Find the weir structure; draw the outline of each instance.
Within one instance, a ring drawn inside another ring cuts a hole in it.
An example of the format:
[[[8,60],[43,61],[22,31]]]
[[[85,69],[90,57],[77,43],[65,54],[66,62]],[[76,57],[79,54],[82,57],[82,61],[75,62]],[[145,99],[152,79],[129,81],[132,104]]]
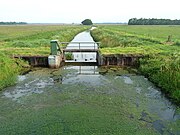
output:
[[[88,42],[82,41],[84,42],[61,42],[61,45],[63,46],[67,44],[67,47],[62,47],[62,49],[65,62],[69,62],[69,63],[71,62],[88,63],[86,62],[91,63],[98,63],[98,59],[99,51],[100,42]],[[66,57],[67,55],[65,54],[69,54],[70,53],[72,57],[70,58],[72,59],[67,59]]]
[[[96,62],[98,66],[98,59],[100,54],[99,53],[99,48],[100,42],[60,42],[60,44],[57,40],[53,40],[49,43],[51,43],[51,52],[49,58],[48,56],[48,61],[49,67],[54,68],[56,68],[60,67],[62,62],[77,62],[82,63],[87,62],[85,63],[90,62],[88,63]],[[75,58],[75,55],[79,55],[81,56],[85,54],[85,53],[87,54],[92,53],[96,56],[92,58],[86,58],[78,60],[79,59]],[[67,59],[66,56],[67,53],[71,53],[71,59]]]
[[[138,63],[139,59],[145,57],[142,55],[120,54],[114,54],[102,55],[99,48],[100,46],[100,42],[58,42],[58,40],[52,40],[51,39],[50,44],[51,51],[49,56],[13,56],[13,58],[19,58],[29,62],[30,65],[33,66],[37,66],[54,68],[58,68],[64,64],[62,63],[69,63],[74,62],[72,63],[77,63],[80,65],[82,65],[86,63],[90,63],[97,66],[133,66],[138,67]],[[80,53],[81,55],[86,54],[84,55],[88,54],[93,53],[94,57],[93,58],[89,57],[90,58],[84,58],[80,60],[77,59],[75,55],[77,54]],[[66,55],[66,53],[72,53],[72,57],[71,60],[67,60]]]

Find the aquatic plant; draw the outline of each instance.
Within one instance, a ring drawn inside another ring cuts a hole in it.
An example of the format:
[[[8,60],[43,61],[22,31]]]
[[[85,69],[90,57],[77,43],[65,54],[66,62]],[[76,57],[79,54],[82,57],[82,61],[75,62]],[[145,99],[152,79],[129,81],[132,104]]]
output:
[[[74,58],[72,53],[71,52],[67,52],[66,54],[65,52],[65,59],[68,60],[73,60]]]

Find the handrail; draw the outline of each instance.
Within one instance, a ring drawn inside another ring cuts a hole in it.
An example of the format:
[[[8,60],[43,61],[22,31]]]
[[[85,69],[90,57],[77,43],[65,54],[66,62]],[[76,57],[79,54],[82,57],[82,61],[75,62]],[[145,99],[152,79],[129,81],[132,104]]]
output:
[[[96,44],[100,44],[100,42],[92,42],[84,41],[86,42],[83,41],[81,42],[60,42],[60,44],[64,44],[77,43],[82,43],[86,44],[89,43]]]
[[[83,42],[84,41],[80,42],[60,42],[60,44],[70,44],[66,46],[62,46],[62,48],[64,48],[68,47],[68,48],[78,47],[79,50],[80,49],[84,49],[89,47],[89,49],[92,49],[90,47],[93,47],[95,51],[96,48],[99,49],[100,43],[101,42],[85,42],[87,41]],[[81,46],[81,44],[94,44],[91,46]],[[79,46],[70,45],[72,44],[76,44]],[[76,48],[74,48],[76,49],[78,49]]]

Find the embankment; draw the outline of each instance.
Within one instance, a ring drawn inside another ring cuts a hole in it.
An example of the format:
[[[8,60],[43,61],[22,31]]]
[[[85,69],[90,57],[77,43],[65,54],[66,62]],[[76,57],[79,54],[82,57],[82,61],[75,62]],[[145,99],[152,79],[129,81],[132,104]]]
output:
[[[0,90],[4,88],[5,87],[12,85],[16,82],[17,76],[22,70],[23,68],[23,66],[28,65],[25,62],[19,59],[13,59],[2,53],[0,53]]]

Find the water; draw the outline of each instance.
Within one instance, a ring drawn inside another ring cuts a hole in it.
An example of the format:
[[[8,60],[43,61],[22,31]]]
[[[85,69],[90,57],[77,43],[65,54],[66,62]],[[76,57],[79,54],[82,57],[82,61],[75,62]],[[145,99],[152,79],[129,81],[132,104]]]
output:
[[[80,33],[71,41],[74,42],[80,42],[80,44],[78,43],[69,43],[66,48],[67,49],[80,49],[78,48],[83,49],[98,49],[98,46],[94,41],[90,34],[90,31],[87,31]],[[96,62],[96,53],[94,52],[73,52],[73,60],[66,60],[66,62]],[[92,31],[94,29],[93,27]]]
[[[96,116],[96,120],[99,125],[102,122],[100,118],[105,116],[97,115],[91,108],[97,105],[96,111],[102,111],[101,105],[103,107],[109,106],[107,110],[109,118],[111,113],[114,118],[117,114],[117,119],[123,119],[120,117],[125,117],[139,126],[144,123],[147,129],[151,128],[159,134],[179,134],[180,111],[178,107],[174,105],[162,95],[158,88],[157,88],[144,77],[129,73],[121,69],[114,70],[114,69],[99,68],[96,66],[66,66],[60,69],[40,69],[18,77],[18,81],[16,85],[5,89],[0,94],[0,101],[1,107],[0,118],[1,120],[0,125],[0,134],[5,134],[6,130],[17,133],[27,134],[31,133],[32,128],[38,129],[42,126],[44,121],[48,126],[53,123],[57,123],[56,119],[61,118],[66,119],[66,115],[69,117],[79,112],[78,121],[85,118],[82,113],[87,109],[91,112],[92,111],[94,116]],[[77,105],[81,107],[85,105],[86,108],[75,110],[77,111],[62,109],[67,106],[73,107],[71,106],[77,107]],[[119,110],[123,114],[122,116],[115,113]],[[60,112],[63,110],[67,111],[65,116]],[[86,119],[92,115],[86,115]],[[58,127],[52,127],[59,131]],[[71,118],[73,122],[76,118]],[[48,115],[48,119],[46,120],[46,115]],[[39,130],[43,132],[44,128]],[[63,124],[61,120],[59,124]],[[27,131],[23,131],[25,127]],[[68,131],[69,135],[72,132]],[[29,126],[25,123],[31,124]],[[53,129],[49,129],[49,132]]]
[[[180,135],[180,108],[174,105],[161,93],[159,88],[156,87],[144,77],[129,72],[120,68],[106,68],[87,65],[85,66],[65,66],[59,69],[38,68],[28,74],[18,76],[17,84],[7,88],[0,92],[0,134],[46,134],[125,134],[143,134]],[[78,41],[82,38],[87,41],[89,37],[89,32],[83,32],[73,39]],[[94,56],[96,54],[75,54],[73,55],[83,55],[82,57],[78,56],[78,61],[84,61],[84,58],[89,59],[90,56]]]

